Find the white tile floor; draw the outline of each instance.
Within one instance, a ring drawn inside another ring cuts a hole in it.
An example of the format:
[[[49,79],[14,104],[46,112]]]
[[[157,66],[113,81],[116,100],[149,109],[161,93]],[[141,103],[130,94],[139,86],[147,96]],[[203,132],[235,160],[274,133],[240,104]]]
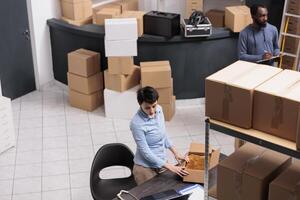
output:
[[[136,147],[129,129],[129,121],[127,120],[105,118],[103,107],[89,113],[72,107],[68,104],[67,95],[66,91],[54,84],[50,84],[42,90],[33,92],[13,101],[13,105],[14,123],[16,132],[17,144],[16,148],[12,148],[4,153],[0,154],[0,200],[7,200],[85,200],[92,199],[89,188],[89,172],[93,157],[99,148],[106,143],[119,142],[126,144],[134,151]],[[171,122],[166,123],[167,128],[170,138],[180,152],[185,153],[187,150],[191,141],[196,141],[204,143],[204,103],[202,99],[195,99],[193,100],[180,100],[176,102],[177,105],[176,114]],[[228,154],[233,151],[233,138],[224,135],[216,132],[212,131],[210,142],[216,147],[221,148],[222,152]],[[102,172],[100,176],[106,178],[121,176],[125,176],[129,173],[126,169],[118,167],[114,167]]]

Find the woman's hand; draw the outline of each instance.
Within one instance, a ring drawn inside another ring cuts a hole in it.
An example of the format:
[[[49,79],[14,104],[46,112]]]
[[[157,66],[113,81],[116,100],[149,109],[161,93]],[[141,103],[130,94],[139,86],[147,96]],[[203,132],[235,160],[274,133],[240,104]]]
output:
[[[189,158],[187,154],[185,156],[179,155],[181,154],[177,154],[176,153],[175,158],[180,165],[183,161],[184,161],[188,163],[189,162]]]
[[[185,176],[189,174],[185,169],[185,167],[180,166],[176,166],[169,163],[166,163],[164,166],[164,167],[173,172],[177,174],[181,177]]]

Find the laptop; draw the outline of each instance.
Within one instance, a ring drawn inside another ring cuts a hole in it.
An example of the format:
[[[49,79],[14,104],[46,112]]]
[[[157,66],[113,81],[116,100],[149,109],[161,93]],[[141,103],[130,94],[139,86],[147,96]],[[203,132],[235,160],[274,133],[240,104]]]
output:
[[[172,190],[168,190],[157,193],[147,196],[141,198],[140,200],[188,200],[188,199],[191,194],[192,193],[186,194],[181,194],[177,192],[173,189]]]

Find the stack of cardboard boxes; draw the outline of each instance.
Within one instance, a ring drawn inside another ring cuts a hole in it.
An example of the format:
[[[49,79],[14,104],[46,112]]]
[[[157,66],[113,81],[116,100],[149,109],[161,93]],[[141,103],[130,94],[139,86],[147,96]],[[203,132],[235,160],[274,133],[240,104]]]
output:
[[[106,117],[114,118],[131,119],[138,109],[139,107],[136,98],[136,93],[139,88],[140,76],[140,68],[134,64],[133,57],[137,55],[137,21],[133,18],[124,18],[120,19],[105,19],[105,52],[108,59],[108,69],[104,72],[105,86],[104,94],[105,104],[105,111]]]
[[[84,24],[88,24],[92,22],[92,1],[90,0],[60,0],[61,4],[62,12],[62,19],[66,21],[71,24],[77,25],[79,26]]]
[[[161,105],[164,113],[165,119],[166,121],[170,121],[174,115],[176,110],[175,106],[175,102],[176,98],[173,94],[173,80],[171,74],[171,67],[169,61],[156,61],[152,62],[142,62],[140,63],[141,67],[141,87],[150,86],[154,88],[158,91],[159,95],[159,97],[158,104]]]
[[[252,20],[249,7],[242,5],[244,6],[235,6],[225,7],[225,26],[230,29],[234,32],[239,32],[245,28],[248,25],[252,23]]]
[[[186,10],[185,15],[186,13],[186,18],[189,18],[191,15],[195,10],[198,11],[203,11],[203,0],[186,0]]]
[[[68,74],[69,98],[69,102],[72,106],[86,110],[91,111],[103,104],[103,74],[100,70],[100,57],[99,53],[83,49],[79,49],[75,51],[68,54]]]

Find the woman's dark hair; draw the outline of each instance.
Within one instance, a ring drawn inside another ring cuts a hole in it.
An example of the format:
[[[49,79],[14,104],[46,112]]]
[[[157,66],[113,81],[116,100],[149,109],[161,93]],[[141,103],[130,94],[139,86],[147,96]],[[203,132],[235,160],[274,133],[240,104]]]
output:
[[[147,87],[140,88],[137,92],[137,100],[140,106],[143,102],[145,102],[151,104],[155,103],[158,100],[159,96],[158,92],[153,88],[149,86],[145,86]]]
[[[261,4],[253,4],[250,8],[250,12],[252,16],[255,16],[257,14],[258,10],[259,7],[264,8],[266,8],[266,6]]]

